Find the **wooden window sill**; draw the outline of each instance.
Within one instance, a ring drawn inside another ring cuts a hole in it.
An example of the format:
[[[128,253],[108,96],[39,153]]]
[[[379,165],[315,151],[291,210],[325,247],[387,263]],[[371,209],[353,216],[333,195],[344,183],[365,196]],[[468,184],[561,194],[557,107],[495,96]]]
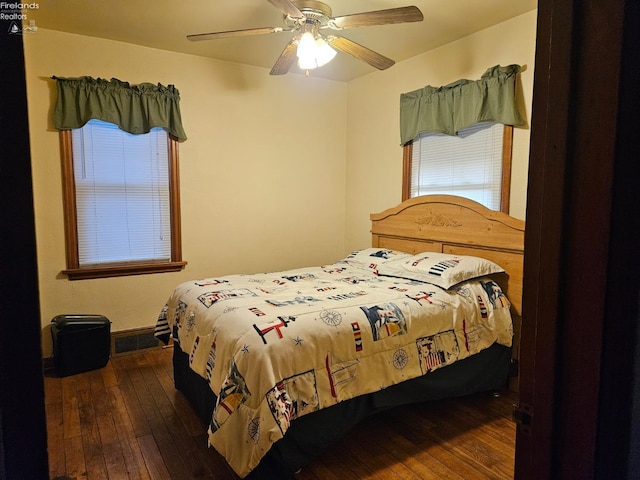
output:
[[[88,268],[78,268],[66,269],[61,272],[68,277],[69,280],[77,280],[112,277],[171,272],[176,272],[181,270],[187,265],[186,261],[172,262],[132,265],[124,265],[104,266]]]

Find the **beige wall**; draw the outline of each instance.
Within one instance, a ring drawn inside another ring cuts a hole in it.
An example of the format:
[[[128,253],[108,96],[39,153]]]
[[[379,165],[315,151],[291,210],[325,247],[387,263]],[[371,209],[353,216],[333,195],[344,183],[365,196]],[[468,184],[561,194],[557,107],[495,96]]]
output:
[[[397,64],[389,70],[374,73],[350,82],[348,86],[346,203],[347,207],[346,250],[352,250],[370,245],[369,214],[394,206],[401,201],[402,149],[399,145],[399,98],[401,93],[412,91],[428,85],[437,86],[445,85],[461,78],[477,79],[492,65],[522,64],[527,68],[520,76],[518,99],[528,120],[531,114],[537,11],[533,11],[449,44]],[[521,219],[525,218],[527,176],[529,148],[529,126],[524,129],[515,129],[514,135],[511,201],[511,215]]]
[[[108,316],[115,331],[151,326],[175,284],[189,279],[233,273],[277,270],[331,262],[352,250],[370,245],[369,214],[395,205],[400,201],[402,153],[399,143],[399,94],[429,85],[443,85],[460,78],[477,79],[490,65],[518,63],[526,66],[518,91],[526,115],[529,119],[532,93],[536,15],[534,11],[398,64],[385,72],[376,72],[347,84],[297,75],[269,77],[268,70],[43,29],[25,38],[26,74],[28,96],[44,356],[51,354],[48,324],[53,316],[63,313],[96,313]],[[70,281],[59,272],[65,268],[63,219],[58,135],[51,123],[51,110],[56,94],[51,75],[115,78],[133,83],[150,82],[175,85],[180,90],[183,120],[189,139],[180,145],[180,167],[182,204],[183,258],[190,263],[183,272],[105,279]],[[529,133],[528,129],[515,130],[511,214],[524,219]]]
[[[284,269],[331,262],[344,252],[345,224],[346,84],[296,75],[272,77],[263,69],[140,47],[123,43],[39,29],[37,35],[25,36],[26,71],[32,156],[41,311],[44,356],[50,353],[50,334],[46,327],[53,316],[63,313],[96,313],[108,316],[115,331],[151,326],[176,283],[190,279],[223,274]],[[188,140],[180,145],[180,166],[182,205],[183,258],[190,263],[183,272],[104,279],[69,281],[60,273],[65,267],[64,238],[58,134],[50,121],[56,86],[51,75],[115,78],[133,83],[148,82],[176,85],[181,94],[181,109]]]

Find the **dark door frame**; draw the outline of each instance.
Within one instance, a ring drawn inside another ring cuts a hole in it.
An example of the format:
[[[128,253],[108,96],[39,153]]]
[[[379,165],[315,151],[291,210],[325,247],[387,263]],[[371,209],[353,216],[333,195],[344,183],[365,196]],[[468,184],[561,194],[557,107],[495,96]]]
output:
[[[48,479],[47,443],[40,333],[40,320],[32,182],[23,43],[21,35],[9,33],[12,21],[2,19],[0,23],[1,42],[0,61],[3,71],[0,81],[0,183],[0,264],[2,268],[0,276],[0,289],[2,301],[0,320],[0,459],[0,480],[29,479]],[[14,9],[11,13],[20,14],[20,9]]]
[[[631,404],[638,312],[638,218],[639,176],[637,120],[638,116],[639,24],[638,1],[608,0],[539,0],[538,24],[527,206],[520,389],[521,409],[532,413],[529,428],[518,428],[516,443],[516,479],[577,478],[627,478],[632,448],[629,441],[633,418]]]

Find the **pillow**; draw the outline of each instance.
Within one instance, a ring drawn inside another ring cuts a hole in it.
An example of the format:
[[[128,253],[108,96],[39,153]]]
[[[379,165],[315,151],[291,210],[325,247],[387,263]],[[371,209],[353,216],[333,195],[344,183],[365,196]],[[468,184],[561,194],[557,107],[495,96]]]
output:
[[[399,259],[411,256],[407,253],[386,249],[373,247],[355,251],[350,254],[344,259],[342,261],[354,266],[364,267],[376,271],[382,263],[395,259]]]
[[[379,275],[397,277],[434,284],[442,288],[447,289],[461,282],[488,274],[504,272],[503,268],[493,262],[478,257],[448,254],[435,252],[424,252],[419,254],[392,259],[379,265],[377,271]]]

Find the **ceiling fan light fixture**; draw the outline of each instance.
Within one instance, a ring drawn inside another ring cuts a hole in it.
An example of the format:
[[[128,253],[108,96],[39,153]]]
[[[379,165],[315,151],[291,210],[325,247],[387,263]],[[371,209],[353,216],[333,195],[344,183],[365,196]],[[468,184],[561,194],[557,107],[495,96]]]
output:
[[[316,38],[310,31],[303,33],[298,43],[297,51],[298,63],[299,68],[306,70],[314,69],[322,66],[330,62],[335,56],[337,52],[329,45],[323,37],[319,35]]]
[[[317,45],[316,53],[316,57],[318,68],[330,62],[335,57],[337,53],[328,43],[321,35],[316,40],[316,47]]]
[[[327,64],[336,56],[337,52],[348,54],[357,59],[362,61],[379,70],[390,68],[396,62],[380,54],[341,35],[330,35],[326,37],[320,34],[320,30],[329,29],[341,31],[349,28],[423,21],[424,17],[421,11],[415,6],[391,8],[357,13],[333,17],[331,8],[321,0],[267,0],[282,11],[284,27],[265,27],[213,32],[186,36],[189,40],[194,41],[228,37],[247,36],[270,33],[287,32],[296,32],[294,37],[290,39],[270,71],[271,75],[285,75],[297,60],[298,66],[309,75],[309,71]]]

